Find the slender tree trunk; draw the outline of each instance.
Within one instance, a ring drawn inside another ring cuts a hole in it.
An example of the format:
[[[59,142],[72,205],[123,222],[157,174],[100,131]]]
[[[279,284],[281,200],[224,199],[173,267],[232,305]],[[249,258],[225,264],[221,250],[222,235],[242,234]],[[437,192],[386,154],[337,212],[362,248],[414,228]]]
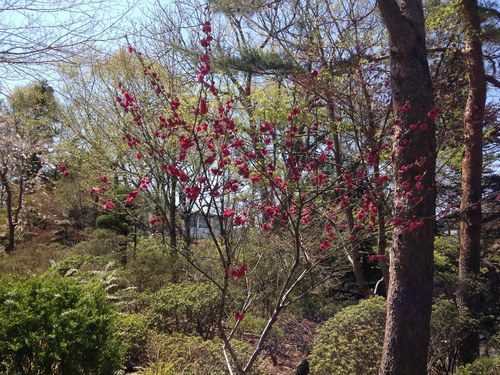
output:
[[[361,72],[361,69],[358,69],[358,75],[360,80],[366,107],[368,118],[367,140],[373,150],[375,143],[377,126],[376,125],[375,114],[373,110],[373,101],[364,78]],[[376,192],[378,196],[378,224],[377,251],[378,255],[385,255],[385,249],[387,244],[383,196],[382,188],[377,188]],[[387,293],[389,282],[389,267],[386,259],[380,258],[378,260],[378,264],[381,270],[383,277],[385,294]],[[373,166],[374,178],[380,178],[380,173],[379,167],[380,163],[380,155],[378,155]]]
[[[13,205],[12,198],[12,189],[9,181],[7,176],[8,168],[6,164],[4,164],[0,173],[0,177],[5,190],[5,200],[7,211],[7,226],[8,232],[7,239],[7,243],[4,248],[5,252],[9,254],[13,252],[15,245],[15,229],[17,224],[14,219]]]
[[[387,305],[387,317],[383,352],[379,374],[404,375],[425,375],[426,371],[432,301],[434,235],[435,227],[435,157],[436,147],[434,123],[427,117],[427,112],[433,108],[433,90],[427,61],[422,0],[376,0],[389,33],[390,43],[391,82],[394,112],[401,120],[394,123],[395,143],[393,147],[394,175],[393,241],[390,258],[390,278]],[[411,131],[411,124],[418,124],[417,129]],[[416,188],[416,182],[420,182],[420,189]]]
[[[465,51],[469,90],[464,115],[465,157],[462,164],[462,176],[461,180],[462,192],[460,211],[460,241],[459,278],[460,284],[457,299],[458,305],[461,310],[468,310],[476,317],[479,313],[479,295],[476,284],[480,266],[480,246],[482,211],[481,206],[481,199],[482,191],[481,187],[482,165],[483,131],[483,125],[486,97],[486,83],[482,52],[481,31],[477,0],[462,0],[461,10],[465,28]],[[471,363],[479,356],[479,336],[477,332],[473,332],[462,344],[459,355],[461,363]]]
[[[351,243],[349,250],[348,258],[351,264],[356,281],[360,290],[361,290],[365,297],[372,297],[374,294],[367,281],[363,273],[363,270],[359,253],[359,244],[357,243]],[[334,153],[336,173],[337,177],[339,177],[343,174],[342,169],[343,161],[341,155],[340,142],[337,130],[333,136],[334,142]],[[349,233],[352,233],[354,226],[354,218],[351,207],[347,206],[344,210],[349,231]],[[335,117],[333,99],[329,99],[327,104],[328,114],[333,124],[335,124]]]

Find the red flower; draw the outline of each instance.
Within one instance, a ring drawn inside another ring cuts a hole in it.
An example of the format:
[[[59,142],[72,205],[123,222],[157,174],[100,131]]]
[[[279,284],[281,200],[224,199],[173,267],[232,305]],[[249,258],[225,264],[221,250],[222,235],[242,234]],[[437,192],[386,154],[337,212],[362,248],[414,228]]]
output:
[[[201,190],[200,187],[196,186],[192,186],[194,187],[185,187],[184,190],[186,193],[187,198],[194,201],[195,200],[196,200]]]
[[[150,225],[153,225],[164,220],[162,217],[151,217],[149,221]]]
[[[234,226],[240,226],[248,222],[249,222],[249,218],[241,216],[237,216],[234,220]]]
[[[223,218],[227,218],[231,217],[235,215],[235,211],[230,209],[226,208],[223,213]]]
[[[435,119],[440,113],[440,109],[436,107],[432,109],[427,113],[429,114],[427,114],[430,119]]]
[[[252,175],[251,174],[250,180],[252,184],[253,184],[261,180],[262,178],[262,174],[260,173]]]
[[[134,202],[138,194],[138,191],[131,191],[133,192],[129,192],[127,197],[125,201],[125,204],[130,204]]]
[[[328,249],[329,245],[330,247],[330,242],[329,240],[325,240],[319,245],[320,249],[324,250]]]
[[[239,311],[234,314],[234,316],[235,320],[240,321],[242,321],[244,317],[244,313]]]
[[[59,165],[58,168],[59,171],[64,173],[65,172],[69,171],[68,170],[68,167],[64,165]]]
[[[98,176],[100,180],[103,183],[108,183],[108,177],[105,175],[101,173],[100,172]]]
[[[203,115],[208,113],[208,109],[206,100],[205,99],[201,99],[200,101],[199,108],[199,112]]]
[[[111,200],[106,202],[103,208],[104,211],[108,211],[114,207],[115,207],[115,203]]]
[[[404,104],[401,108],[401,112],[404,112],[402,113],[406,112],[411,109],[411,105],[409,104]]]

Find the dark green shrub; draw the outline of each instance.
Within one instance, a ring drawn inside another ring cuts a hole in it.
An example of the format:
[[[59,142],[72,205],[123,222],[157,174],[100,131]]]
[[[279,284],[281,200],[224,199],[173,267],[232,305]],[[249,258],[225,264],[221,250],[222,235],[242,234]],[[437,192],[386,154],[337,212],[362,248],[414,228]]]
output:
[[[129,228],[126,217],[125,215],[115,214],[116,213],[108,214],[110,213],[101,215],[97,218],[96,223],[97,228],[109,230],[113,231],[121,235],[127,236],[129,232]]]
[[[218,316],[218,312],[220,301],[220,291],[213,285],[209,283],[201,283],[197,284],[189,283],[181,283],[177,284],[171,284],[161,289],[152,295],[148,316],[152,327],[159,332],[171,333],[178,332],[186,334],[197,334],[204,339],[214,337]]]
[[[456,374],[459,375],[500,375],[500,358],[496,357],[484,357],[486,358],[481,358],[470,364],[463,366],[459,368]]]
[[[122,350],[116,332],[116,316],[111,307],[106,301],[106,295],[102,287],[96,284],[83,285],[70,278],[56,277],[52,275],[47,277],[10,278],[6,276],[0,276],[0,373],[20,375],[45,374],[62,374],[66,375],[89,374],[111,374],[119,368]]]
[[[382,349],[386,314],[385,300],[381,297],[374,297],[362,301],[356,305],[347,307],[338,313],[319,328],[315,340],[313,349],[310,356],[311,374],[318,375],[368,375],[377,373]]]

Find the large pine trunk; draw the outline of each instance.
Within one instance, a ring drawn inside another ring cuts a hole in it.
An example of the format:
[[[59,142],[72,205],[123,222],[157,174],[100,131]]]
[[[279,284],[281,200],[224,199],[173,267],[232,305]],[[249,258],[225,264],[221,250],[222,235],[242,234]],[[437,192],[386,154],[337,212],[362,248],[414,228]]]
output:
[[[468,94],[464,116],[464,133],[465,155],[462,165],[462,177],[461,181],[462,193],[460,212],[460,242],[459,277],[460,283],[457,299],[460,310],[469,310],[475,317],[479,312],[479,295],[476,285],[480,267],[480,240],[482,215],[481,208],[481,201],[482,191],[481,187],[483,136],[483,125],[486,97],[486,85],[484,65],[483,61],[480,23],[478,12],[477,0],[462,0],[462,16],[464,21],[466,42],[465,52],[468,76]],[[473,362],[479,355],[479,335],[474,331],[462,344],[460,350],[460,362],[465,363]]]
[[[434,232],[435,228],[435,157],[436,147],[434,122],[426,115],[433,107],[433,93],[426,52],[423,9],[421,0],[378,0],[378,6],[389,32],[390,44],[391,84],[394,111],[401,121],[395,121],[394,129],[396,140],[393,148],[394,176],[394,222],[393,240],[390,259],[390,279],[387,304],[387,320],[380,374],[405,375],[425,375],[426,370],[432,300]],[[412,130],[412,124],[416,124],[417,128]],[[420,189],[416,189],[418,180]]]

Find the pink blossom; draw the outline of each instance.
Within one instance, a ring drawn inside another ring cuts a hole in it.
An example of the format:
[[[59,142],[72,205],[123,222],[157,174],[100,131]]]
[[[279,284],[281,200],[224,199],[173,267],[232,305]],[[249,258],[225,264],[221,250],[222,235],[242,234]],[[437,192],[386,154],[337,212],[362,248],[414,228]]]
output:
[[[235,225],[233,226],[239,226],[243,225],[248,222],[250,221],[250,219],[246,217],[241,216],[237,216],[234,220],[233,224]]]
[[[138,194],[138,191],[132,191],[130,192],[129,192],[127,197],[125,201],[125,204],[130,204],[134,202]]]
[[[227,218],[231,217],[235,215],[235,211],[228,208],[225,208],[223,214],[223,218]]]
[[[320,249],[324,250],[328,249],[329,245],[330,247],[330,242],[329,240],[325,240],[323,241],[322,241],[320,245],[319,244]]]
[[[203,115],[207,114],[208,113],[208,109],[206,100],[205,99],[201,99],[199,105],[199,112]]]
[[[106,202],[103,208],[103,210],[107,212],[108,211],[114,207],[115,207],[115,203],[112,201],[110,200]]]

